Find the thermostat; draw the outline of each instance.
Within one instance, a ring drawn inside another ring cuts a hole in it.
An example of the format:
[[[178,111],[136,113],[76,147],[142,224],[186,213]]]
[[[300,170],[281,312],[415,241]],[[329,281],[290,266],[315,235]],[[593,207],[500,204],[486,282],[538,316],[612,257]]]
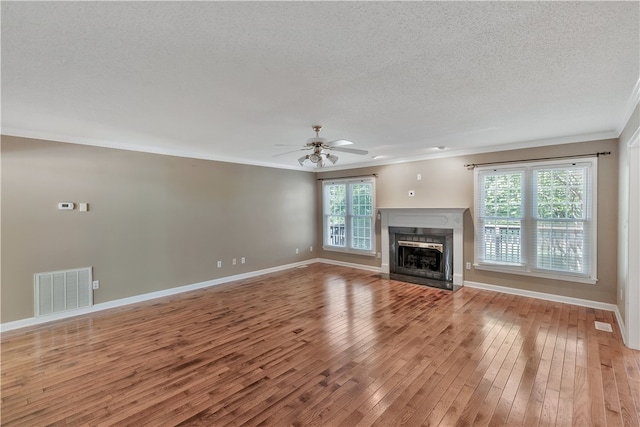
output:
[[[58,209],[61,210],[73,210],[74,208],[74,203],[70,202],[59,202],[58,205]]]

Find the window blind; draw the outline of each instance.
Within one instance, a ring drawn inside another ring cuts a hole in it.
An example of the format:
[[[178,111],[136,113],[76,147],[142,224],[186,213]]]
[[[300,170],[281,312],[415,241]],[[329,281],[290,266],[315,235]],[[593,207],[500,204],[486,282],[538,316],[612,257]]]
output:
[[[591,270],[590,249],[592,245],[591,227],[592,217],[592,205],[591,200],[592,188],[590,163],[556,166],[542,166],[532,168],[532,190],[530,194],[532,210],[532,237],[529,242],[530,246],[529,251],[532,255],[533,268],[540,270],[558,271],[581,275],[589,275]]]

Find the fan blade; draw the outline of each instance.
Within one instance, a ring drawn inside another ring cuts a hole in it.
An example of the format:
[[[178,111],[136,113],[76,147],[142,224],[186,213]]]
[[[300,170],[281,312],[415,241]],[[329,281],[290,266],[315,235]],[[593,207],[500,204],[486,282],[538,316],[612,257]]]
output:
[[[334,147],[347,145],[351,145],[354,143],[352,142],[347,140],[339,139],[341,140],[336,140],[328,142],[326,145],[330,147]]]
[[[365,155],[369,152],[365,150],[347,148],[335,147],[330,147],[331,150],[336,151],[349,153],[361,155]]]
[[[289,151],[282,153],[271,156],[273,157],[277,157],[292,153],[302,151],[307,150],[307,148],[302,148],[300,149]]]

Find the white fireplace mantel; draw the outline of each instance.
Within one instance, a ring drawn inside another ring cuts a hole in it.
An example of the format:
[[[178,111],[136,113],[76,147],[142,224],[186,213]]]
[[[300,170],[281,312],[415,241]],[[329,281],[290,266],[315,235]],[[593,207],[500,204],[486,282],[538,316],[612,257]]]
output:
[[[453,285],[462,286],[463,280],[463,216],[467,208],[379,208],[381,223],[381,239],[382,273],[389,274],[390,270],[389,231],[389,227],[411,227],[428,228],[453,229]]]

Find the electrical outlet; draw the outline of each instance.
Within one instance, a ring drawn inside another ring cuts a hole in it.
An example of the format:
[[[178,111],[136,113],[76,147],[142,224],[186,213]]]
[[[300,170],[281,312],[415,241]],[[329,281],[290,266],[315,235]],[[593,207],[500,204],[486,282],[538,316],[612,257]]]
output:
[[[241,257],[241,264],[244,264],[246,260],[245,261],[245,257]]]
[[[236,259],[234,259],[236,258],[232,259],[232,265],[236,265]]]
[[[217,268],[221,268],[222,267],[222,263],[221,261],[217,261]]]
[[[94,280],[92,283],[92,289],[96,290],[99,289],[99,280]]]
[[[378,252],[377,251],[376,256],[379,260],[381,258],[381,254],[382,253]]]
[[[299,248],[296,248],[295,253],[298,254],[299,254]]]
[[[417,175],[417,179],[419,182],[422,178],[421,174],[419,172]]]
[[[466,262],[466,269],[469,270],[471,269],[471,262]]]
[[[313,246],[310,246],[309,249],[310,252],[314,251],[313,250]]]

